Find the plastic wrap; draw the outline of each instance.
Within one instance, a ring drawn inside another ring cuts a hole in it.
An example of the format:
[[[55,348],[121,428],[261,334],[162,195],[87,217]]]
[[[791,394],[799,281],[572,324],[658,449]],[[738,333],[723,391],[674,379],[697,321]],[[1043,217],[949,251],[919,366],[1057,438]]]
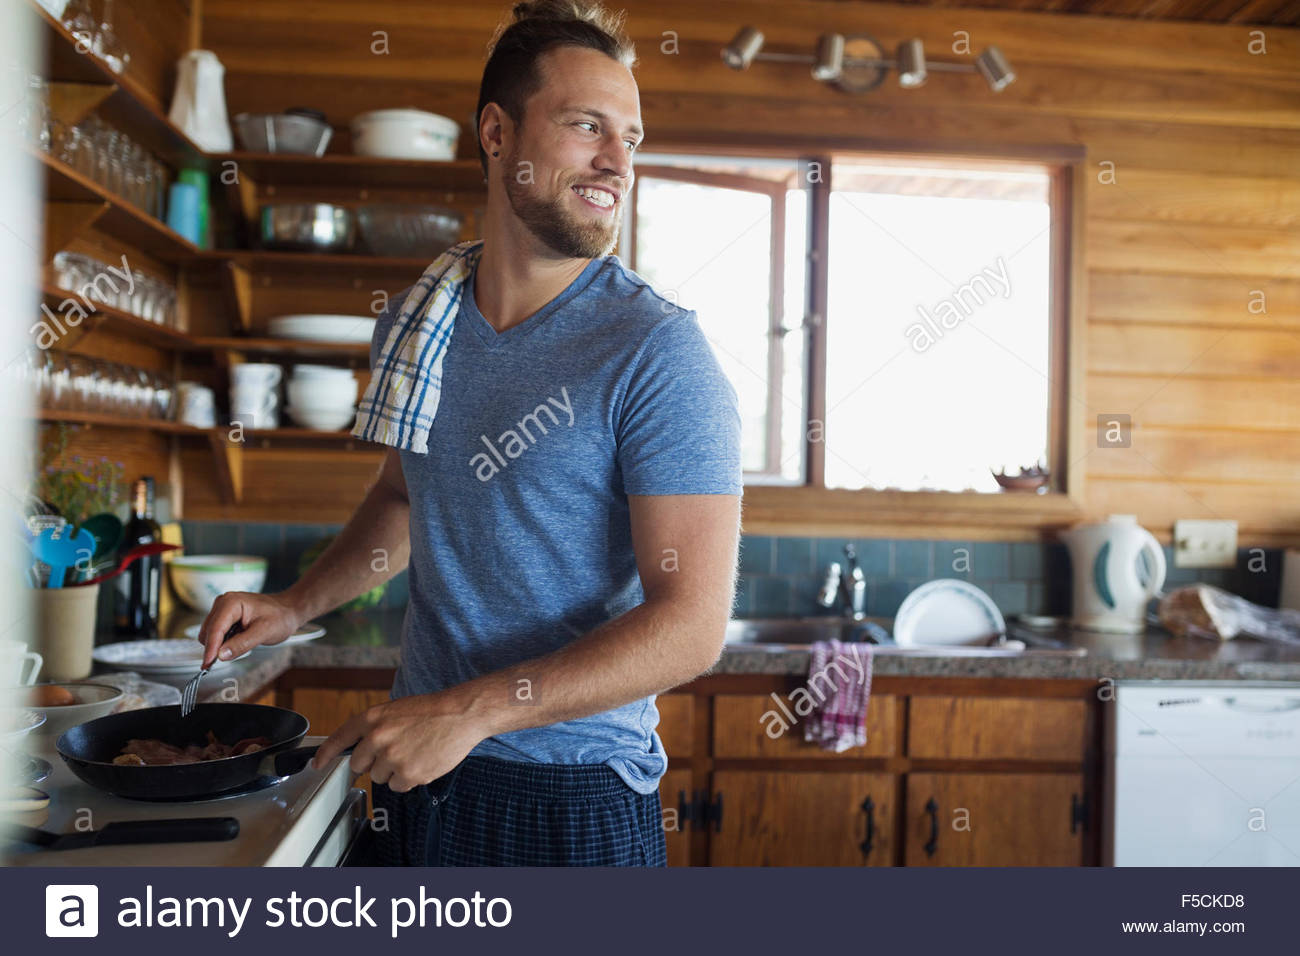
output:
[[[1241,636],[1300,646],[1300,611],[1267,608],[1210,585],[1198,584],[1176,589],[1161,599],[1158,612],[1161,625],[1177,636],[1197,636],[1227,641]]]

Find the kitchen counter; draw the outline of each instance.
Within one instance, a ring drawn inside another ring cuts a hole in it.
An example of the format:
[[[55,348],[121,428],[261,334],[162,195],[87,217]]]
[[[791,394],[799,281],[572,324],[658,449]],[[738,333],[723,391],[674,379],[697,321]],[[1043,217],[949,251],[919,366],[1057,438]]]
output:
[[[999,656],[899,655],[877,654],[873,660],[873,675],[880,677],[938,677],[1052,679],[1300,681],[1300,650],[1248,639],[1221,643],[1197,638],[1176,638],[1154,626],[1141,635],[1109,635],[1062,628],[1057,637],[1087,652],[1081,656],[1031,653]],[[291,668],[397,668],[404,609],[376,609],[352,614],[331,614],[321,619],[327,634],[314,641],[286,647],[260,647],[246,658],[211,674],[204,682],[202,700],[249,699]],[[730,645],[710,674],[807,674],[810,657],[808,648],[789,645]],[[185,627],[201,621],[200,615],[180,611],[161,628],[165,636],[181,637]]]

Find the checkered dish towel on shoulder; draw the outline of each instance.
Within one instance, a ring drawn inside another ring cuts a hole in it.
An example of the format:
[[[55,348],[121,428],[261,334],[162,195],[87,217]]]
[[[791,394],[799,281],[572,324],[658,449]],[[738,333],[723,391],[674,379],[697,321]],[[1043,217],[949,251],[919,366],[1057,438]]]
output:
[[[808,682],[809,691],[820,701],[805,724],[805,741],[818,743],[825,750],[840,752],[866,743],[866,716],[870,693],[872,675],[873,645],[865,642],[844,643],[834,640],[814,642]]]
[[[439,405],[444,358],[462,299],[463,287],[482,251],[482,239],[453,245],[429,266],[407,296],[383,344],[368,385],[359,404],[357,418],[351,432],[353,436],[426,455],[428,436]]]

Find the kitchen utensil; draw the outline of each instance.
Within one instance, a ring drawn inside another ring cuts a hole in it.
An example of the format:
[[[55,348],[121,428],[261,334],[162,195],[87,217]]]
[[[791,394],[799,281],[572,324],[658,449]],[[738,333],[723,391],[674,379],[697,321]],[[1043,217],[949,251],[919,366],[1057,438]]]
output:
[[[997,606],[985,592],[963,580],[955,579],[937,579],[920,586],[907,595],[895,616],[893,634],[897,645],[957,645],[986,644],[1006,631],[1005,622]]]
[[[94,645],[98,600],[101,590],[99,583],[75,583],[61,589],[41,588],[33,595],[35,624],[32,634],[32,649],[44,656],[42,678],[47,681],[75,680],[89,676],[93,668],[92,652]]]
[[[284,640],[274,645],[265,646],[282,646],[307,642],[318,639],[326,633],[326,628],[314,622],[307,622],[302,625]],[[201,625],[197,624],[186,627],[183,633],[188,637],[197,640],[201,630]]]
[[[176,86],[168,118],[201,150],[211,153],[222,153],[231,151],[233,145],[223,89],[224,67],[213,52],[205,50],[190,50],[178,60]]]
[[[303,314],[283,316],[268,320],[268,333],[273,337],[312,341],[327,341],[345,343],[370,344],[377,320],[369,316]]]
[[[30,709],[45,716],[46,720],[35,732],[40,736],[58,735],[73,726],[110,713],[122,699],[125,694],[118,688],[107,684],[90,682],[63,682],[55,685],[64,688],[76,698],[76,703],[54,706],[29,705]]]
[[[1150,532],[1139,526],[1134,515],[1112,515],[1104,522],[1079,526],[1062,533],[1061,537],[1069,549],[1073,570],[1073,606],[1072,623],[1080,628],[1115,633],[1139,633],[1144,630],[1147,602],[1161,591],[1166,575],[1166,562],[1162,547]],[[1147,555],[1150,569],[1149,580],[1144,584],[1138,574],[1138,562],[1141,555]]]
[[[217,554],[213,555],[186,555],[173,558],[168,565],[173,588],[179,597],[192,609],[206,614],[220,595],[230,591],[260,592],[265,583],[268,561],[264,556]]]
[[[197,702],[197,693],[201,680],[208,672],[212,665],[206,665],[201,667],[195,677],[188,681],[182,690],[181,699],[181,717],[188,716],[193,710]],[[243,630],[241,621],[236,621],[228,629],[222,639],[222,646],[233,636]],[[214,663],[218,659],[214,657]]]
[[[431,260],[456,243],[461,231],[461,216],[455,210],[433,205],[372,204],[357,208],[356,213],[361,237],[373,253],[381,256],[404,257],[426,257]]]
[[[29,649],[23,641],[11,639],[0,640],[0,687],[22,687],[34,684],[44,664],[44,658],[38,651]],[[30,663],[31,669],[29,673],[24,674],[24,670]]]
[[[215,397],[212,389],[194,382],[184,381],[177,386],[178,404],[178,421],[195,427],[208,428],[215,426]]]
[[[28,543],[33,556],[50,566],[48,586],[54,588],[62,587],[66,569],[82,562],[89,562],[94,552],[96,543],[93,535],[83,528],[72,534],[66,526],[62,528],[45,528]]]
[[[117,552],[123,533],[123,524],[117,516],[111,513],[100,513],[92,516],[82,523],[82,528],[89,531],[95,538],[95,548],[91,558],[93,563]]]
[[[83,582],[75,582],[72,587],[84,587],[117,577],[132,563],[138,559],[179,549],[180,546],[161,542],[153,542],[148,544],[137,546],[126,553],[120,560],[116,569],[108,573],[102,574]]]
[[[107,666],[151,675],[176,676],[193,673],[202,666],[204,648],[195,642],[178,639],[146,639],[135,641],[123,641],[106,644],[94,648],[92,659]],[[224,668],[233,662],[219,660],[213,663],[214,668]],[[240,660],[252,653],[250,649],[233,660]]]
[[[266,248],[291,249],[314,251],[335,251],[351,249],[355,240],[355,218],[351,210],[345,207],[326,203],[268,203],[262,207],[260,219],[260,240]]]
[[[359,155],[400,159],[445,161],[454,159],[460,130],[459,124],[450,118],[425,111],[409,109],[388,109],[368,112],[355,116],[350,125],[354,152]]]
[[[235,839],[239,833],[240,826],[237,817],[224,817],[182,818],[110,822],[100,829],[61,834],[31,827],[0,822],[0,837],[10,842],[28,843],[50,850],[79,849],[92,846],[227,841]]]
[[[245,151],[320,156],[324,154],[333,132],[324,115],[316,111],[301,109],[292,109],[280,114],[261,114],[239,113],[234,119],[236,133],[242,147]]]
[[[18,786],[0,790],[0,814],[23,814],[46,810],[49,803],[49,795],[45,792],[30,786]]]
[[[283,370],[280,365],[273,363],[240,363],[232,367],[230,373],[232,388],[249,388],[272,389],[279,385],[283,377]]]
[[[264,705],[237,703],[200,703],[188,717],[181,718],[179,705],[149,708],[108,715],[70,729],[56,741],[56,750],[73,773],[87,784],[125,798],[152,801],[211,798],[243,788],[265,778],[281,778],[301,771],[315,755],[318,746],[298,747],[308,728],[308,720],[296,711]],[[160,739],[177,747],[204,741],[209,730],[227,744],[251,737],[266,736],[273,742],[265,749],[223,759],[182,765],[124,766],[111,763],[130,739]]]

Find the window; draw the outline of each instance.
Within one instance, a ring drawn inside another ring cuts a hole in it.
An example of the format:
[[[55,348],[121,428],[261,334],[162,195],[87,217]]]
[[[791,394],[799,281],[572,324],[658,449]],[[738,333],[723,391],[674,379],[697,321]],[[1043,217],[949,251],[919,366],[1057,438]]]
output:
[[[667,297],[695,311],[741,401],[746,484],[820,484],[827,488],[997,492],[993,472],[1037,465],[1051,469],[1063,445],[1062,382],[1050,372],[1059,367],[1062,326],[1053,313],[1054,179],[1060,170],[1044,164],[858,156],[814,159],[642,154],[625,241],[631,266]],[[819,202],[826,222],[815,222]]]

